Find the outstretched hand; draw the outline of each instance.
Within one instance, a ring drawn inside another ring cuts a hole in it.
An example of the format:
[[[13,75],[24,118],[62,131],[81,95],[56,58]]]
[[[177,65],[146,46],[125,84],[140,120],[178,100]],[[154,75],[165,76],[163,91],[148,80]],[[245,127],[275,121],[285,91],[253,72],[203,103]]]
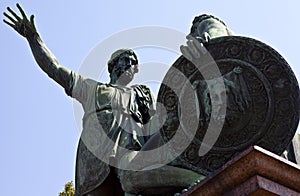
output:
[[[27,39],[33,37],[37,32],[34,22],[34,15],[31,15],[30,17],[30,21],[21,6],[17,3],[16,5],[20,12],[22,16],[23,17],[21,17],[14,12],[10,7],[7,7],[8,12],[12,15],[10,15],[5,12],[3,13],[6,18],[6,19],[2,20],[5,21],[3,22],[10,26],[21,35]]]

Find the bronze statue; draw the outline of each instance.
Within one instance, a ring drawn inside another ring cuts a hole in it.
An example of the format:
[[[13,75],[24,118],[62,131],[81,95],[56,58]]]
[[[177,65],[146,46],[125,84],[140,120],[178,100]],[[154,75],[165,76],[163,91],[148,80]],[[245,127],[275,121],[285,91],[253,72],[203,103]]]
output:
[[[131,49],[121,49],[113,53],[108,63],[108,68],[111,80],[109,84],[105,84],[89,79],[87,79],[60,65],[58,61],[46,46],[37,31],[34,22],[34,16],[32,15],[29,20],[21,7],[17,4],[18,9],[22,15],[22,19],[11,8],[7,8],[13,17],[4,12],[4,14],[9,20],[4,22],[14,28],[18,33],[26,38],[29,43],[35,58],[38,64],[44,72],[64,88],[67,94],[79,101],[82,105],[85,112],[83,133],[89,132],[89,129],[97,128],[92,125],[94,116],[89,113],[95,113],[104,130],[115,143],[125,148],[139,150],[145,142],[144,137],[133,137],[136,135],[142,135],[135,132],[143,132],[143,124],[146,124],[155,112],[155,101],[151,91],[147,86],[139,85],[130,87],[126,85],[130,83],[134,76],[138,71],[138,60],[136,55]],[[87,195],[93,195],[93,190],[98,186],[103,184],[102,190],[96,190],[100,193],[117,194],[111,191],[118,191],[118,195],[123,194],[119,184],[113,178],[117,175],[109,174],[115,171],[92,154],[87,148],[83,141],[80,139],[78,150],[76,173],[76,195],[82,195],[88,193]],[[116,147],[110,151],[111,158],[121,156]],[[121,129],[128,129],[132,124],[136,126],[130,133]],[[106,178],[116,185],[109,184],[107,189]],[[124,123],[120,126],[116,123]],[[132,123],[133,119],[136,123]]]
[[[84,108],[83,129],[78,148],[76,166],[76,195],[81,196],[137,194],[156,194],[173,193],[187,187],[195,181],[204,179],[207,174],[199,165],[198,155],[194,151],[198,148],[189,147],[182,156],[195,158],[188,163],[180,158],[173,161],[167,165],[151,170],[141,171],[135,171],[119,169],[119,165],[129,165],[133,163],[143,162],[142,158],[138,156],[140,151],[145,151],[157,148],[167,142],[169,136],[163,130],[152,135],[148,134],[157,126],[156,117],[156,101],[149,87],[142,85],[128,85],[133,79],[139,68],[137,55],[130,49],[120,49],[113,53],[108,63],[108,70],[110,74],[110,84],[105,84],[91,79],[85,78],[61,65],[42,40],[36,29],[33,14],[29,19],[19,4],[17,4],[21,17],[8,7],[9,14],[4,13],[7,19],[3,21],[21,35],[26,38],[32,50],[34,57],[40,68],[65,89],[66,94],[79,101]],[[180,57],[179,62],[186,62],[186,58],[195,64],[207,52],[204,45],[209,45],[210,41],[221,37],[234,35],[224,22],[213,16],[204,14],[195,18],[186,46],[180,47],[184,57]],[[232,111],[243,112],[250,110],[249,89],[246,88],[244,70],[241,66],[232,66],[224,75],[226,86],[225,91],[232,95],[232,102],[228,102]],[[218,86],[217,83],[207,81],[208,85],[203,84],[203,79],[192,79],[195,93],[203,102],[203,115],[199,117],[204,126],[212,114],[210,106],[211,102],[209,97],[208,86]],[[171,111],[166,121],[166,128],[172,130],[178,119],[176,115],[177,109]],[[227,120],[225,125],[230,126],[235,123],[235,118],[230,119],[226,115]],[[209,92],[220,98],[222,92]],[[161,88],[159,99],[163,99],[164,88]],[[218,121],[225,116],[220,115],[213,120]],[[157,164],[150,159],[148,165]],[[221,106],[218,110],[222,110]]]
[[[145,145],[150,137],[149,132],[150,120],[155,113],[155,99],[150,89],[144,85],[138,85],[128,86],[139,69],[137,56],[133,50],[129,49],[120,49],[113,53],[108,63],[108,70],[110,74],[110,83],[106,84],[90,79],[85,78],[61,65],[42,40],[36,28],[33,14],[29,19],[19,4],[16,4],[22,16],[17,15],[9,6],[7,9],[10,14],[4,13],[7,19],[3,21],[21,35],[26,38],[31,48],[35,59],[40,68],[65,89],[66,94],[79,101],[84,108],[83,129],[77,150],[75,193],[77,195],[84,195],[88,196],[101,195],[123,195],[125,191],[138,191],[141,189],[130,186],[135,183],[128,181],[128,175],[139,176],[144,173],[128,172],[125,173],[121,170],[117,169],[120,159],[126,162],[126,153],[130,152],[128,156],[135,156],[137,152],[141,150],[144,145],[148,148],[152,147],[153,140],[147,145]],[[150,176],[156,186],[160,186],[171,185],[177,189],[183,188],[187,186],[198,178],[203,176],[193,172],[169,166],[165,166],[157,171],[146,171],[148,177]],[[160,180],[162,176],[168,174],[163,184]],[[177,175],[184,176],[182,180],[175,179]],[[147,179],[142,180],[142,184],[149,185]],[[122,187],[117,177],[119,177],[123,180]]]

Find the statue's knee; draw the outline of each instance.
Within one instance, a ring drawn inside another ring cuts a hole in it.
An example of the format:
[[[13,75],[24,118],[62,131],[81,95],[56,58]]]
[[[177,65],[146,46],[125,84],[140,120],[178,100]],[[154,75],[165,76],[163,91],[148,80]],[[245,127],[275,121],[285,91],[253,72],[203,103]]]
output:
[[[136,193],[139,191],[134,189],[137,187],[133,184],[133,183],[135,179],[133,179],[133,177],[132,173],[137,171],[123,170],[119,169],[118,174],[123,191],[129,193]]]

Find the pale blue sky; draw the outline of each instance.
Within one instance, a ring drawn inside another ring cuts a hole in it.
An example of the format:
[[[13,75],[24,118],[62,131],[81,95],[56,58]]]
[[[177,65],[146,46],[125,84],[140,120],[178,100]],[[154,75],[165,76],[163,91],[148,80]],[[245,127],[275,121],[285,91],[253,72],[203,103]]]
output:
[[[112,35],[123,30],[135,27],[154,25],[171,28],[184,33],[188,33],[193,19],[197,14],[208,13],[215,15],[224,20],[229,27],[238,34],[258,39],[274,47],[291,65],[299,80],[300,74],[298,49],[300,42],[299,34],[300,4],[297,0],[276,1],[270,0],[264,1],[260,0],[244,1],[233,0],[221,1],[216,0],[204,1],[200,0],[190,1],[167,0],[163,1],[156,0],[148,1],[135,0],[127,1],[103,1],[89,0],[85,1],[57,0],[46,1],[36,0],[18,0],[28,14],[35,13],[37,27],[45,42],[62,64],[73,70],[77,71],[84,59],[95,46]],[[74,180],[74,176],[76,152],[79,133],[74,115],[73,103],[72,99],[66,96],[63,89],[45,75],[36,64],[26,41],[1,21],[0,28],[1,58],[2,75],[0,82],[2,89],[0,100],[1,116],[0,120],[2,125],[1,134],[0,153],[2,158],[0,165],[0,179],[1,195],[51,196],[56,195],[60,192],[67,181]],[[145,49],[140,56],[140,62],[155,60],[171,65],[176,59],[177,55],[170,56],[166,59],[149,49]],[[1,13],[8,6],[15,8],[15,1],[3,0],[0,4]]]

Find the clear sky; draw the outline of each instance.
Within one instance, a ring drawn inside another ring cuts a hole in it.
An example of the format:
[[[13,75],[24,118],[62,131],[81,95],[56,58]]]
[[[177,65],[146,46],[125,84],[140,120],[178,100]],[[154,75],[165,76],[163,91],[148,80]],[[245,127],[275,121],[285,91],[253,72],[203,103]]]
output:
[[[47,45],[57,57],[61,64],[75,71],[79,70],[85,58],[96,45],[118,32],[136,27],[154,26],[168,27],[183,33],[188,34],[193,19],[197,14],[208,13],[218,16],[237,34],[259,39],[275,48],[289,63],[299,79],[300,69],[299,49],[300,43],[299,33],[300,5],[298,0],[290,1],[259,0],[243,1],[233,0],[221,1],[217,0],[203,1],[156,0],[146,1],[137,0],[125,1],[109,1],[89,0],[85,1],[57,0],[29,0],[18,0],[28,14],[35,13],[37,27]],[[79,137],[78,123],[75,117],[72,99],[66,96],[63,89],[44,74],[36,64],[26,41],[1,21],[0,28],[0,37],[1,49],[0,58],[2,70],[0,79],[1,89],[0,103],[1,113],[1,133],[0,152],[1,156],[0,171],[0,183],[1,195],[10,195],[51,196],[56,195],[62,190],[65,183],[74,179],[76,151]],[[140,62],[156,61],[171,65],[179,55],[174,54],[165,59],[156,52],[149,49],[140,50]],[[7,0],[2,0],[0,4],[1,12],[5,11],[7,6],[15,7],[15,1]]]

